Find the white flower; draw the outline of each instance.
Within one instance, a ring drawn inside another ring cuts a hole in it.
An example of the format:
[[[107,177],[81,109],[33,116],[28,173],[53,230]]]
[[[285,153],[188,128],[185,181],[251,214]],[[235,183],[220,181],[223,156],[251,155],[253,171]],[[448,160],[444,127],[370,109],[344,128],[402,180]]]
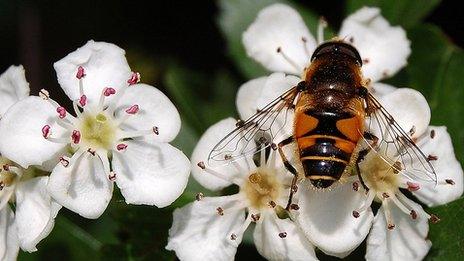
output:
[[[3,239],[0,245],[0,260],[15,260],[20,246],[24,250],[29,252],[36,251],[36,245],[51,232],[54,225],[54,220],[61,206],[53,201],[46,190],[46,185],[48,181],[48,177],[35,172],[31,169],[24,170],[2,155],[0,160],[0,235]],[[11,105],[29,95],[29,85],[26,80],[24,70],[22,66],[11,66],[7,71],[0,76],[0,90],[1,94],[0,113],[5,113]],[[15,213],[10,209],[9,202],[15,203]],[[4,124],[3,118],[0,124]],[[5,139],[1,135],[0,139]]]
[[[382,251],[393,245],[387,245],[392,239],[383,231],[378,231],[383,217],[378,215],[374,221],[370,203],[365,205],[366,197],[361,193],[353,193],[352,182],[336,186],[330,191],[318,191],[299,185],[305,189],[299,189],[299,200],[300,210],[297,219],[302,229],[313,244],[326,253],[342,257],[346,256],[362,242],[369,232],[373,221],[375,224],[368,245],[367,258],[391,257]],[[282,4],[274,4],[261,10],[256,19],[243,34],[243,42],[248,55],[273,72],[289,73],[300,77],[309,65],[312,53],[323,40],[323,23],[318,27],[318,42],[311,34],[298,13],[290,7]],[[371,90],[375,95],[380,96],[393,92],[396,88],[377,82],[394,74],[407,64],[407,58],[410,53],[410,43],[402,27],[393,27],[381,16],[379,8],[370,8],[364,7],[348,17],[343,21],[339,36],[357,48],[363,61],[362,71],[364,77],[369,78]],[[399,90],[396,96],[402,96],[402,102],[394,101],[395,106],[390,106],[388,100],[393,98],[386,96],[381,101],[404,129],[409,130],[415,125],[416,135],[424,134],[423,138],[418,140],[419,147],[427,154],[437,155],[439,159],[434,164],[440,173],[442,166],[447,166],[447,177],[439,175],[440,184],[436,187],[424,187],[414,193],[418,198],[429,205],[440,204],[456,199],[462,192],[462,170],[455,158],[450,139],[444,127],[429,127],[430,112],[427,105],[411,111],[409,107],[415,106],[423,101],[418,101],[416,92],[405,90]],[[238,92],[244,105],[259,99],[270,101],[298,83],[283,85],[282,89],[257,88],[266,84],[267,79],[263,77],[251,81],[255,86],[247,89],[243,88]],[[418,244],[420,253],[406,252],[406,256],[416,258],[429,250],[423,235],[428,228],[426,222],[419,220],[415,224],[421,229],[419,234],[405,228],[403,236],[411,236],[411,248]],[[257,108],[241,110],[242,117],[247,118],[255,113],[257,109],[263,108],[265,104],[260,103]],[[430,142],[426,143],[426,133],[431,133],[433,129],[437,138],[441,137],[440,143]],[[365,209],[363,213],[355,220],[352,216],[353,210]],[[442,185],[445,179],[452,179],[456,186]],[[400,253],[402,249],[393,249],[394,254]],[[292,133],[289,127],[286,133]],[[268,78],[279,75],[275,73]],[[259,97],[266,96],[265,100]],[[281,74],[280,78],[286,77]]]
[[[263,153],[259,155],[259,167],[255,165],[251,154],[221,167],[212,167],[205,162],[211,149],[224,135],[235,128],[236,123],[234,119],[229,118],[221,121],[209,128],[200,140],[192,155],[192,164],[199,163],[192,171],[192,175],[204,186],[209,189],[217,190],[235,183],[239,187],[239,191],[236,195],[217,197],[203,197],[199,195],[198,200],[180,209],[175,210],[173,225],[169,232],[167,250],[174,250],[180,260],[233,260],[238,246],[241,241],[245,231],[251,223],[256,223],[253,236],[255,244],[260,254],[271,260],[316,260],[312,244],[306,239],[300,230],[289,218],[281,219],[278,215],[284,216],[289,214],[282,206],[286,206],[292,177],[285,170],[275,151],[271,149],[268,160]],[[299,208],[294,204],[293,209]]]
[[[75,117],[50,98],[47,91],[42,90],[39,97],[31,96],[13,105],[4,116],[0,128],[0,151],[8,158],[16,162],[25,168],[31,165],[41,165],[51,161],[59,162],[52,171],[47,187],[49,193],[58,203],[87,218],[98,218],[105,210],[112,196],[114,180],[128,203],[153,205],[164,207],[172,203],[183,191],[187,183],[189,172],[189,162],[183,153],[169,144],[176,136],[180,128],[180,118],[176,109],[168,98],[154,87],[144,84],[138,84],[139,75],[131,72],[126,60],[124,50],[110,43],[91,41],[54,64],[59,83],[65,92],[73,102]]]

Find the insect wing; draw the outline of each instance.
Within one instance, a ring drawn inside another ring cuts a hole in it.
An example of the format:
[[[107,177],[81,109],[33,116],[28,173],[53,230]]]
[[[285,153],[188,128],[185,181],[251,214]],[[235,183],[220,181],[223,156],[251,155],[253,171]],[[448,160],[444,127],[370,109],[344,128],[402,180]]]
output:
[[[418,147],[411,137],[414,132],[414,128],[407,133],[401,127],[373,95],[369,94],[367,102],[369,106],[373,107],[373,112],[368,115],[366,119],[366,128],[364,138],[370,147],[386,162],[397,171],[402,173],[408,177],[415,180],[420,180],[430,182],[437,182],[436,173],[433,166],[428,158]]]
[[[298,93],[297,88],[295,86],[271,102],[262,109],[245,121],[238,121],[237,126],[233,131],[228,134],[213,148],[208,157],[208,164],[211,166],[220,166],[247,156],[253,155],[271,146],[272,143],[279,142],[278,138],[285,134],[292,122],[294,100]]]

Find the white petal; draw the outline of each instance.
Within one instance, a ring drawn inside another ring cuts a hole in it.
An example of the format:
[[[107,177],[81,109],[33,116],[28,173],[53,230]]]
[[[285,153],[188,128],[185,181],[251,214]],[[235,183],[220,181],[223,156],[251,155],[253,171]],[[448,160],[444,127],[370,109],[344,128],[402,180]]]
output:
[[[437,175],[437,180],[443,182],[447,179],[453,180],[455,185],[441,184],[436,185],[432,182],[425,184],[417,191],[413,192],[419,199],[430,207],[445,204],[459,198],[463,193],[464,182],[463,177],[463,170],[455,155],[451,138],[444,126],[430,126],[428,130],[418,142],[419,147],[426,156],[430,155],[437,156],[437,161],[431,161]],[[435,133],[434,139],[431,138],[430,133],[433,129]]]
[[[97,103],[101,94],[105,87],[112,87],[117,91],[122,87],[127,85],[127,81],[131,75],[131,71],[125,57],[125,51],[114,44],[102,42],[95,42],[90,39],[86,44],[55,63],[54,67],[57,74],[58,81],[62,88],[71,100],[75,100],[80,97],[79,90],[79,80],[75,77],[79,66],[83,67],[86,75],[81,79],[83,80],[84,92],[88,99],[89,103]],[[109,101],[113,97],[108,97]]]
[[[249,118],[257,112],[257,102],[259,98],[262,93],[262,90],[268,78],[269,77],[261,77],[249,81],[243,84],[239,89],[236,99],[236,106],[241,119],[245,120]]]
[[[240,241],[242,235],[237,233],[244,222],[245,218],[245,209],[237,207],[238,201],[236,201],[234,196],[223,196],[225,197],[204,198],[200,201],[196,201],[174,211],[173,218],[173,224],[169,232],[168,242],[166,249],[175,251],[177,256],[181,260],[233,260],[236,252],[236,248]],[[222,216],[217,214],[217,207],[221,207],[225,212]],[[233,241],[229,238],[233,232],[237,235],[237,240]]]
[[[285,92],[298,84],[302,80],[296,76],[288,75],[288,76],[283,73],[273,73],[268,77],[264,87],[261,94],[258,99],[257,104],[258,108],[261,109],[276,99]]]
[[[316,46],[315,40],[309,31],[300,15],[292,8],[286,5],[280,4],[273,4],[261,10],[256,19],[243,34],[242,40],[248,55],[260,63],[271,71],[292,73],[290,74],[300,75],[305,67],[310,63],[310,57]],[[280,47],[281,53],[276,51]],[[305,39],[306,43],[302,40]]]
[[[30,91],[29,84],[26,80],[25,75],[25,71],[22,65],[17,66],[10,66],[4,73],[0,75],[0,118],[6,112],[8,108],[16,102],[28,96]]]
[[[361,243],[367,235],[371,226],[373,218],[372,212],[369,207],[359,218],[354,218],[352,214],[353,210],[359,209],[365,200],[365,196],[360,193],[353,191],[352,184],[348,183],[337,187],[329,191],[317,191],[309,187],[310,185],[306,182],[305,186],[301,186],[297,193],[301,193],[299,199],[299,204],[300,208],[297,220],[301,228],[310,241],[326,253],[340,257],[347,255]]]
[[[374,96],[378,99],[382,98],[383,97],[388,94],[392,93],[397,90],[397,88],[393,86],[386,84],[378,82],[376,82],[371,85],[372,88],[371,91]]]
[[[232,184],[232,179],[235,177],[242,177],[250,173],[244,173],[239,171],[233,164],[223,164],[219,163],[213,166],[214,162],[208,162],[208,157],[215,145],[231,131],[236,128],[236,121],[231,118],[227,118],[211,126],[202,136],[196,146],[191,156],[192,172],[193,177],[203,186],[211,190],[219,190]],[[209,173],[202,169],[197,165],[199,162],[203,162],[207,168],[210,168],[224,176],[226,179],[219,178]],[[236,145],[240,146],[240,144],[237,145],[234,139],[234,142],[228,144],[226,148],[234,149]],[[242,168],[248,170],[247,166]],[[240,165],[241,161],[238,162]]]
[[[400,88],[382,97],[379,101],[386,110],[392,115],[395,120],[407,134],[414,126],[415,132],[413,138],[421,136],[426,131],[430,121],[431,116],[431,112],[427,102],[423,95],[419,92],[415,90],[407,88]]]
[[[387,20],[380,15],[380,8],[363,7],[353,14],[346,18],[343,22],[339,35],[343,39],[352,40],[352,44],[357,48],[364,62],[362,69],[364,76],[374,81],[374,82],[393,75],[407,64],[407,59],[411,52],[410,46],[410,42],[407,38],[404,29],[398,26],[391,26]]]
[[[287,219],[279,219],[274,212],[263,212],[257,224],[253,235],[255,245],[259,253],[267,259],[270,260],[317,260],[313,246],[304,235],[295,223]],[[286,238],[282,238],[278,235],[283,232],[287,233]]]
[[[370,261],[411,260],[422,260],[429,250],[432,244],[427,238],[428,228],[428,220],[420,217],[416,220],[412,220],[409,215],[402,212],[395,206],[391,204],[391,213],[396,227],[392,230],[388,230],[385,218],[383,205],[379,210],[375,218],[372,229],[367,239],[366,260]],[[414,204],[413,208],[422,208],[418,205]]]
[[[155,87],[144,84],[137,84],[129,87],[125,90],[123,95],[119,99],[116,110],[117,115],[122,116],[126,114],[125,110],[134,105],[139,105],[139,110],[135,115],[131,115],[121,126],[122,129],[127,130],[151,130],[154,126],[158,127],[159,135],[154,134],[152,140],[166,142],[172,141],[178,134],[181,126],[181,122],[179,114],[176,108],[166,95],[165,95]]]
[[[150,144],[142,141],[128,141],[126,150],[122,152],[113,152],[113,167],[116,174],[116,182],[127,203],[132,204],[140,204],[155,205],[158,207],[164,207],[169,205],[181,195],[187,185],[190,169],[190,163],[187,157],[179,150],[167,143]]]
[[[30,165],[40,165],[44,162],[57,157],[66,144],[55,143],[45,139],[42,135],[42,129],[44,125],[51,125],[52,137],[60,138],[64,130],[55,123],[57,116],[56,109],[47,101],[35,96],[30,96],[13,105],[4,116],[0,125],[0,151],[3,156],[13,161],[26,168]]]
[[[70,159],[70,163],[67,168],[61,164],[57,164],[50,176],[47,188],[52,198],[61,205],[86,218],[94,219],[99,217],[105,210],[112,196],[113,184],[108,177],[109,174],[104,172],[102,161],[97,156],[93,156],[85,152],[80,158],[78,152]]]
[[[16,190],[16,216],[15,220],[16,224],[21,248],[26,251],[31,252],[36,251],[36,245],[50,233],[54,225],[54,220],[61,206],[54,202],[51,198],[46,188],[48,177],[38,177],[19,184]]]
[[[14,221],[14,215],[9,206],[7,206],[0,210],[0,260],[5,261],[12,261],[16,260],[19,250],[19,243],[17,238],[16,227]]]

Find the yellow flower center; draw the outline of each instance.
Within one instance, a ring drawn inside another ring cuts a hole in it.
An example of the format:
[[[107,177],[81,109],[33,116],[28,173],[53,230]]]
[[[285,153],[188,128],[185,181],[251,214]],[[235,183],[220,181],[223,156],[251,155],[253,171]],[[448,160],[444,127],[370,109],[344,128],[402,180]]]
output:
[[[367,157],[360,164],[361,175],[363,180],[368,188],[374,190],[377,194],[379,198],[383,193],[387,193],[387,195],[394,195],[398,189],[400,184],[400,175],[396,169],[391,166],[376,153],[372,152],[365,156]]]
[[[96,115],[92,115],[88,114],[83,116],[80,127],[80,132],[82,136],[82,142],[89,147],[96,149],[100,148],[107,149],[111,149],[114,144],[115,140],[115,136],[117,127],[111,119],[110,117],[103,113],[100,113]]]
[[[273,171],[263,167],[260,167],[254,172],[249,175],[248,179],[243,186],[242,189],[250,203],[250,206],[256,209],[261,209],[269,206],[270,201],[276,201],[281,194],[283,188],[281,182],[278,180]]]

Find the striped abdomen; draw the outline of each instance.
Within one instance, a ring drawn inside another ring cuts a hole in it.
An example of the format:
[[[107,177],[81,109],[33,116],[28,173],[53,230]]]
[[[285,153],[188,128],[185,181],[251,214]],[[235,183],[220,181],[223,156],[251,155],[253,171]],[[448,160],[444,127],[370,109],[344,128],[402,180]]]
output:
[[[332,112],[312,110],[308,110],[297,115],[295,120],[295,134],[298,146],[300,159],[306,176],[310,179],[312,184],[318,188],[326,188],[332,185],[335,181],[339,180],[350,161],[353,152],[360,137],[359,130],[362,129],[362,118],[350,112]]]

